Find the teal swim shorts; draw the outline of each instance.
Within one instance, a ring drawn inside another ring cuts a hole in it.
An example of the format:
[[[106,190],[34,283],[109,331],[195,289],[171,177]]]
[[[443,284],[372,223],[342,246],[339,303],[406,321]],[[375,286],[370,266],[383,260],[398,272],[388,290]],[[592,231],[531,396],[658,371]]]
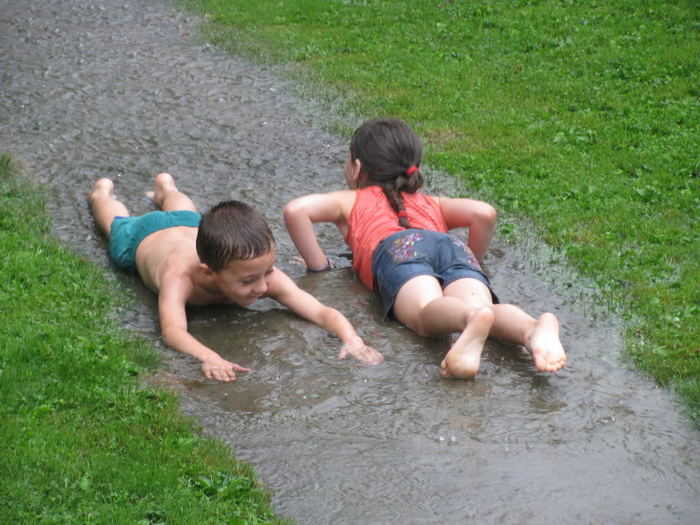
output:
[[[198,227],[202,216],[197,212],[186,210],[178,210],[176,211],[153,211],[140,216],[117,217],[113,220],[108,244],[108,253],[115,264],[124,270],[136,271],[136,262],[135,258],[137,249],[141,242],[150,234],[165,229],[179,226]]]

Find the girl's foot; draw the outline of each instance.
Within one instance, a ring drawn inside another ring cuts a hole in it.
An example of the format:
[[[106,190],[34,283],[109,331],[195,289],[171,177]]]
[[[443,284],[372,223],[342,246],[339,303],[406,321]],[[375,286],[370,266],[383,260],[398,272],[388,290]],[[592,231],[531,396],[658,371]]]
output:
[[[467,326],[448,352],[440,365],[440,373],[443,378],[474,378],[478,372],[483,347],[494,321],[494,312],[489,308],[483,307],[474,312]]]
[[[563,368],[566,364],[567,358],[559,338],[559,324],[557,319],[552,313],[544,313],[536,322],[535,326],[529,338],[529,343],[525,346],[532,356],[538,371],[555,372]]]

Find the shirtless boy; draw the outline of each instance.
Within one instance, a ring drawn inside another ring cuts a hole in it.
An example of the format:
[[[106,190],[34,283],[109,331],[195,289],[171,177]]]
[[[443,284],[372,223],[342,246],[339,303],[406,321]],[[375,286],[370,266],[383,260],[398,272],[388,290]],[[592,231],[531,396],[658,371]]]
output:
[[[109,255],[120,268],[138,272],[145,284],[158,295],[159,316],[163,338],[167,345],[201,360],[201,367],[206,377],[222,381],[234,380],[237,372],[245,372],[250,370],[227,360],[194,338],[187,330],[186,305],[200,305],[220,303],[233,303],[246,307],[262,297],[270,297],[300,316],[315,323],[338,336],[343,343],[339,356],[343,358],[350,354],[364,363],[376,364],[382,361],[382,355],[364,344],[349,321],[338,311],[323,304],[299,287],[283,272],[274,266],[276,255],[276,243],[268,225],[260,213],[242,202],[226,201],[215,206],[204,215],[200,215],[191,199],[178,190],[171,175],[163,173],[156,176],[152,197],[160,210],[137,217],[130,217],[126,206],[113,195],[113,181],[104,177],[97,181],[88,196],[94,218],[102,231],[109,239]]]

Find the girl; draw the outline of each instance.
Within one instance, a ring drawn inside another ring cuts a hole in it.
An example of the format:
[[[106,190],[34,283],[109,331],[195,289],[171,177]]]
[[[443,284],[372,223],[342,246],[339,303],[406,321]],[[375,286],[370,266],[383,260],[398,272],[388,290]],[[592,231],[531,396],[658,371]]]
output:
[[[353,135],[343,172],[350,190],[308,195],[290,201],[285,207],[284,216],[291,237],[310,271],[328,270],[331,265],[318,243],[313,227],[315,222],[334,222],[340,230],[353,253],[353,268],[367,287],[378,290],[383,303],[385,316],[391,313],[402,323],[423,337],[460,333],[440,364],[440,373],[443,378],[472,378],[477,374],[484,343],[489,336],[524,346],[532,356],[538,371],[556,372],[565,366],[566,356],[560,342],[558,321],[553,314],[545,313],[537,320],[514,305],[500,304],[477,260],[484,256],[495,229],[496,211],[488,204],[475,200],[428,196],[418,191],[424,182],[421,172],[422,142],[404,122],[394,119],[374,119],[363,124]],[[469,227],[469,247],[447,231],[459,227]]]

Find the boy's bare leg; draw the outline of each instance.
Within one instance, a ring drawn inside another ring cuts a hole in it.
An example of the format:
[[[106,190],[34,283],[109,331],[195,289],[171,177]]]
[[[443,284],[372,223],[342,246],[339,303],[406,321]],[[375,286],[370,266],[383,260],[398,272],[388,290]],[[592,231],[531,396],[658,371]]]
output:
[[[559,337],[559,324],[557,318],[551,313],[543,313],[537,320],[516,306],[507,304],[493,305],[495,320],[491,332],[491,336],[503,341],[524,346],[533,358],[536,368],[541,371],[556,372],[565,366],[567,358]]]
[[[196,208],[192,200],[186,195],[178,190],[175,184],[173,177],[167,173],[159,173],[156,177],[153,191],[147,193],[154,201],[158,207],[164,211],[187,210],[196,211]]]
[[[116,199],[113,193],[114,186],[112,181],[107,178],[101,178],[96,182],[88,195],[88,199],[90,204],[92,213],[98,225],[104,234],[109,237],[113,220],[117,216],[129,216],[129,213],[125,205],[120,201]]]

